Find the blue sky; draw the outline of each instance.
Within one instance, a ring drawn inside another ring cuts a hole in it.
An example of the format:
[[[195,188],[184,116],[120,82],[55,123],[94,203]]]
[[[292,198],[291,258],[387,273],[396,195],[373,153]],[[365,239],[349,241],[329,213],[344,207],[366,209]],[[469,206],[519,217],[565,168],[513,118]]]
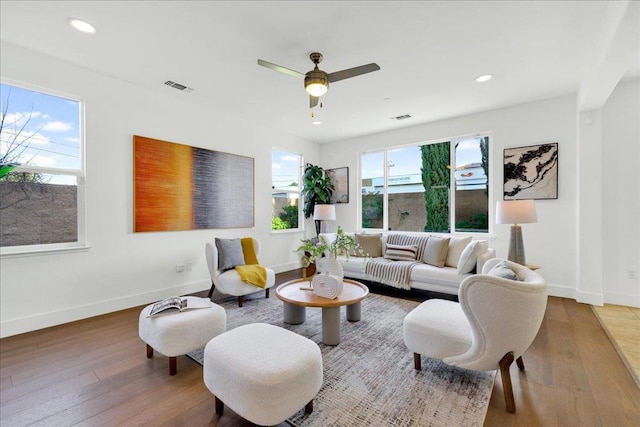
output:
[[[298,175],[300,167],[300,155],[296,153],[276,149],[272,149],[272,176],[273,180],[272,184],[277,188],[288,188],[292,182],[298,182]]]
[[[5,114],[3,128],[0,137],[0,152],[3,156],[8,150],[8,142],[14,139],[17,134],[18,141],[26,141],[23,146],[29,146],[25,151],[17,150],[10,161],[29,165],[51,168],[80,169],[81,165],[80,142],[80,106],[79,102],[0,83],[0,95],[2,108],[0,114]]]

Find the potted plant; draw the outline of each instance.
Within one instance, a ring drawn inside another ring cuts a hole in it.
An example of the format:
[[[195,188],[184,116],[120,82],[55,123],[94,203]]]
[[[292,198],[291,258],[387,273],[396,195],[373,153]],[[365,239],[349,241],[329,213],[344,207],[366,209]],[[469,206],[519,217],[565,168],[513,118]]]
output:
[[[335,188],[329,177],[325,173],[322,167],[308,163],[305,168],[302,179],[303,185],[301,192],[304,198],[304,203],[303,210],[305,218],[309,218],[313,215],[315,204],[329,204]],[[320,231],[320,222],[316,220],[316,231],[318,235]]]
[[[300,240],[303,244],[294,251],[301,257],[302,265],[307,266],[319,259],[326,253],[331,264],[337,262],[337,255],[342,254],[348,258],[353,251],[360,256],[366,256],[366,254],[353,236],[346,234],[339,225],[335,240],[329,244],[323,239],[316,243],[313,239],[306,239]]]

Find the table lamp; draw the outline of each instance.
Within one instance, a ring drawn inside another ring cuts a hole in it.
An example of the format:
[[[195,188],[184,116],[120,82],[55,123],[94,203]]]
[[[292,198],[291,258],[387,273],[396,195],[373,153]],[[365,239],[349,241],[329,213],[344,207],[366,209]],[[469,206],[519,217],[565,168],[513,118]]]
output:
[[[326,233],[326,221],[332,221],[336,220],[335,205],[327,204],[316,204],[314,207],[314,213],[313,217],[315,221],[320,221],[320,228],[319,233]]]
[[[519,224],[530,223],[537,223],[537,217],[534,200],[510,200],[508,201],[498,201],[496,208],[496,224],[512,224],[511,229],[511,233],[508,256],[508,260],[525,266],[525,252],[524,248],[521,228]]]

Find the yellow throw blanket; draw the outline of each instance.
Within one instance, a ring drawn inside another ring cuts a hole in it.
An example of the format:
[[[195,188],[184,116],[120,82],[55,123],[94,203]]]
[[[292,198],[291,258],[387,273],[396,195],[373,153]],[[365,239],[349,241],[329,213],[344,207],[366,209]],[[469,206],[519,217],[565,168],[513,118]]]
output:
[[[266,268],[260,265],[255,252],[252,237],[242,238],[241,241],[242,248],[245,261],[245,265],[235,267],[242,281],[257,286],[261,288],[265,288],[267,281],[267,275]]]

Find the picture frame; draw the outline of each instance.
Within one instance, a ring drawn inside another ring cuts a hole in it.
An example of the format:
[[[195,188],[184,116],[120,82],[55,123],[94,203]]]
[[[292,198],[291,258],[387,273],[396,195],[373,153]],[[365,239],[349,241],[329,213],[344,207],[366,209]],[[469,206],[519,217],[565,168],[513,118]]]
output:
[[[558,142],[548,143],[504,149],[503,172],[503,200],[519,200],[532,199],[537,200],[558,198]]]
[[[254,200],[255,196],[254,183],[254,158],[135,135],[133,135],[133,185],[134,232],[180,231],[187,230],[241,228],[255,227]]]
[[[332,196],[332,203],[338,204],[341,203],[349,203],[349,167],[340,167],[342,168],[326,169],[325,171],[328,177],[329,177],[335,188],[334,192]]]

